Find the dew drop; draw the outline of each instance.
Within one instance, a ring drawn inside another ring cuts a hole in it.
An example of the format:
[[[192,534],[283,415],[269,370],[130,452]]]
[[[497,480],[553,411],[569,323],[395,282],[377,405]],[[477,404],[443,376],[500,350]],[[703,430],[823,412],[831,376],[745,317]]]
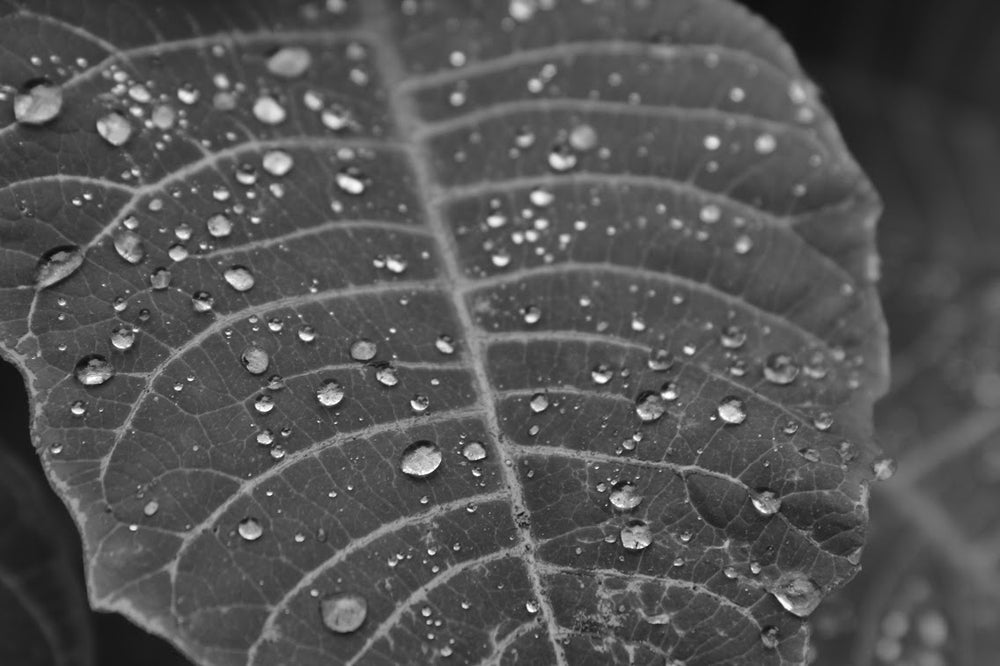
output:
[[[800,572],[783,573],[770,587],[769,591],[781,605],[786,610],[799,617],[807,617],[813,612],[822,600],[822,595],[820,590],[810,579]]]
[[[264,154],[262,161],[262,165],[265,171],[271,175],[277,177],[281,177],[289,173],[294,165],[293,157],[286,152],[279,150],[273,150]]]
[[[84,416],[87,410],[87,406],[85,402],[81,400],[77,400],[71,403],[70,410],[72,415],[78,417]]]
[[[888,457],[882,457],[875,460],[872,465],[872,468],[876,481],[885,481],[891,478],[895,473],[897,465],[895,459]]]
[[[410,401],[410,408],[416,413],[423,413],[429,408],[430,402],[427,396],[420,394],[415,394]]]
[[[598,136],[594,127],[588,124],[581,124],[576,126],[570,131],[569,138],[569,143],[572,148],[581,152],[591,150],[596,147],[598,140]]]
[[[114,368],[110,362],[103,356],[96,354],[90,354],[80,359],[75,366],[75,377],[83,386],[97,386],[103,384],[112,378],[115,372]]]
[[[532,325],[537,323],[541,320],[542,313],[541,309],[535,305],[529,305],[522,309],[521,313],[523,320],[526,324]]]
[[[764,516],[771,516],[775,514],[780,510],[781,504],[781,499],[773,491],[767,490],[763,490],[758,492],[750,494],[752,505],[758,513]]]
[[[371,340],[362,338],[353,342],[350,348],[350,354],[351,358],[357,361],[368,361],[374,358],[377,353],[377,345]]]
[[[245,541],[252,542],[258,540],[263,534],[263,528],[257,520],[251,517],[248,517],[239,522],[237,530],[239,534]]]
[[[114,235],[114,247],[118,255],[130,264],[137,264],[143,260],[145,256],[145,249],[141,237],[133,231],[127,230],[121,230]]]
[[[209,235],[215,238],[223,238],[228,236],[232,233],[233,224],[229,217],[224,214],[219,213],[211,216],[206,222],[206,227]]]
[[[607,364],[601,363],[594,366],[591,371],[591,378],[594,383],[598,385],[604,385],[610,382],[613,377],[613,371]]]
[[[448,355],[454,354],[456,350],[454,339],[450,336],[442,333],[435,341],[435,346],[438,351],[443,354]]]
[[[301,325],[297,332],[297,336],[302,342],[306,342],[308,343],[314,341],[316,337],[316,331],[311,325]]]
[[[730,325],[723,328],[720,337],[720,341],[723,347],[727,349],[739,349],[744,345],[747,339],[747,334],[741,327],[734,325]]]
[[[674,356],[668,351],[662,348],[653,351],[647,361],[647,365],[649,369],[655,372],[664,372],[670,369],[674,363]]]
[[[235,290],[241,292],[245,292],[251,289],[255,285],[255,280],[252,273],[245,267],[237,265],[226,269],[224,273],[224,279]]]
[[[73,245],[57,247],[49,250],[40,257],[36,266],[35,275],[36,285],[39,289],[43,289],[62,281],[74,273],[82,264],[84,260],[84,252],[80,247]]]
[[[133,131],[133,127],[130,121],[123,115],[117,112],[111,112],[99,118],[96,122],[96,128],[100,136],[108,143],[113,146],[119,147],[123,145],[131,138]]]
[[[619,481],[612,486],[612,490],[609,496],[609,501],[614,508],[620,511],[628,511],[633,509],[639,505],[643,500],[642,496],[637,494],[635,485],[628,481]]]
[[[192,296],[192,306],[196,313],[204,313],[212,311],[214,304],[214,299],[211,294],[205,291],[197,291]]]
[[[285,110],[274,97],[267,95],[262,95],[255,100],[253,107],[253,115],[261,122],[270,125],[276,125],[282,123],[286,119],[287,115]]]
[[[666,406],[662,397],[658,392],[652,391],[645,391],[636,398],[635,412],[644,423],[648,423],[656,421],[662,417],[666,411]]]
[[[129,349],[133,346],[135,339],[135,329],[127,325],[121,325],[112,330],[110,338],[110,342],[116,349],[124,351]]]
[[[17,122],[28,125],[41,125],[51,121],[57,117],[61,110],[63,102],[63,94],[61,88],[44,79],[35,79],[27,83],[21,92],[14,96],[14,115]]]
[[[779,644],[779,631],[777,627],[773,626],[767,626],[761,632],[761,641],[764,647],[768,649],[776,649]]]
[[[465,459],[471,462],[477,462],[486,458],[487,452],[482,442],[476,441],[472,441],[465,445],[462,450],[462,454]]]
[[[152,517],[157,513],[159,509],[159,505],[157,501],[151,500],[144,505],[143,510],[144,515],[148,517]]]
[[[727,424],[736,425],[743,423],[747,417],[744,402],[736,397],[730,396],[723,399],[717,407],[717,411],[719,418]]]
[[[367,180],[363,173],[356,166],[349,166],[340,170],[336,175],[335,182],[339,189],[346,193],[353,195],[360,195],[364,193],[367,188]]]
[[[325,407],[334,407],[340,404],[343,400],[345,396],[345,390],[339,382],[333,379],[330,379],[323,382],[316,391],[316,396],[319,404]]]
[[[267,371],[269,364],[269,355],[265,350],[255,345],[252,345],[245,348],[241,355],[241,363],[247,371],[254,375],[260,375]]]
[[[638,520],[631,520],[621,529],[619,537],[622,544],[627,550],[638,551],[645,549],[652,543],[652,533],[649,527],[644,521]]]
[[[401,468],[402,472],[413,478],[426,478],[438,469],[442,461],[442,454],[437,445],[430,441],[420,440],[409,445],[403,452],[401,459]]]
[[[312,63],[311,53],[305,48],[297,46],[281,47],[272,53],[267,61],[267,68],[270,73],[283,78],[297,78],[306,72]]]
[[[531,398],[529,405],[533,413],[541,413],[547,410],[549,406],[549,400],[546,394],[542,393],[536,393]]]
[[[274,399],[269,395],[259,395],[254,402],[254,407],[257,412],[262,414],[266,414],[272,411],[274,407]]]
[[[763,155],[769,154],[775,151],[777,144],[775,137],[771,134],[764,133],[758,136],[754,142],[754,148],[757,153]]]
[[[562,142],[557,142],[551,147],[548,157],[548,164],[551,169],[556,172],[565,172],[574,168],[578,162],[577,156],[568,143]]]
[[[800,369],[792,356],[786,353],[776,353],[768,356],[763,365],[763,373],[766,380],[777,385],[787,385],[792,383],[798,376]]]
[[[367,617],[367,601],[363,596],[353,593],[339,593],[324,598],[320,602],[320,612],[323,624],[329,630],[335,633],[342,634],[352,633],[361,627]]]
[[[376,368],[375,379],[381,384],[387,387],[394,387],[400,382],[395,368],[390,365],[386,364]]]

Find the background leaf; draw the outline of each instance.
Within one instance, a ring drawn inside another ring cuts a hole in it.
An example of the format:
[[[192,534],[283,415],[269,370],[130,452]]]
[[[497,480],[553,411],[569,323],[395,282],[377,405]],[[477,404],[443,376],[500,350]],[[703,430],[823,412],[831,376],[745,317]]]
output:
[[[257,3],[83,12],[76,4],[9,11],[0,27],[12,53],[48,56],[2,59],[2,79],[23,88],[42,75],[62,85],[65,108],[43,128],[9,122],[0,139],[15,157],[3,175],[0,340],[31,386],[36,446],[83,531],[92,603],[120,611],[206,663],[474,661],[597,663],[678,659],[687,664],[802,662],[806,616],[822,596],[854,575],[866,525],[866,484],[872,478],[871,405],[886,383],[883,323],[872,286],[875,198],[785,46],[762,24],[728,3],[680,1],[653,5],[407,4],[391,9]]]

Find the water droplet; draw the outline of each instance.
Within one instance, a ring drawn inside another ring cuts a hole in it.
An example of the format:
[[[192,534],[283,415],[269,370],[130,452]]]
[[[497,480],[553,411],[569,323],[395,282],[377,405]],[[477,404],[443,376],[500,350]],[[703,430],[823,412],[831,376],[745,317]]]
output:
[[[56,118],[61,111],[63,100],[63,96],[61,88],[44,79],[35,79],[25,84],[22,91],[14,96],[14,115],[17,122],[28,125],[42,125]]]
[[[429,407],[430,402],[427,396],[420,394],[416,394],[411,398],[410,403],[411,409],[416,413],[424,413]]]
[[[391,387],[398,385],[399,381],[396,370],[392,365],[384,364],[377,368],[375,374],[376,380],[384,386]]]
[[[273,150],[264,154],[262,161],[263,168],[271,175],[277,177],[281,177],[289,173],[294,165],[293,158],[286,152],[279,150]]]
[[[86,403],[81,400],[77,400],[71,403],[70,410],[72,415],[78,417],[85,416],[87,409]]]
[[[263,528],[257,520],[251,517],[248,517],[239,522],[237,530],[240,536],[245,540],[250,542],[258,540],[263,534]]]
[[[780,510],[781,504],[781,499],[773,491],[767,490],[763,490],[755,493],[751,491],[750,496],[752,504],[757,512],[764,516],[771,516],[775,514]]]
[[[631,520],[621,529],[619,537],[622,544],[626,549],[633,551],[638,551],[647,548],[652,542],[652,533],[649,527],[644,521],[638,520]]]
[[[112,330],[110,338],[111,343],[116,349],[124,351],[129,349],[133,346],[135,339],[135,329],[127,325],[121,325]]]
[[[728,325],[721,330],[720,341],[723,347],[727,349],[739,349],[744,345],[747,339],[747,333],[741,327],[734,325]]]
[[[652,352],[647,362],[649,369],[656,372],[664,372],[670,369],[674,363],[674,357],[668,350],[660,348]]]
[[[891,478],[895,473],[897,465],[895,459],[888,457],[881,457],[873,461],[872,468],[876,481],[885,481]]]
[[[297,332],[297,337],[303,342],[311,342],[315,340],[316,336],[316,331],[312,326],[303,324],[305,325],[300,326]]]
[[[538,323],[541,319],[542,313],[541,309],[537,306],[533,305],[529,305],[522,309],[521,314],[525,323],[531,325]]]
[[[465,459],[471,462],[477,462],[486,458],[487,452],[482,442],[476,441],[472,441],[465,445],[462,450],[462,454]]]
[[[42,289],[51,286],[65,279],[74,273],[82,264],[84,260],[84,252],[80,247],[73,245],[57,247],[49,250],[40,257],[36,266],[35,277],[37,288]]]
[[[409,476],[416,478],[423,478],[427,477],[437,470],[442,461],[442,454],[437,445],[430,441],[420,440],[409,445],[403,452],[401,459],[401,470]]]
[[[614,508],[621,511],[628,511],[633,509],[639,505],[643,500],[642,496],[637,494],[635,485],[628,481],[619,481],[612,486],[612,490],[609,497],[609,501]]]
[[[778,647],[779,643],[779,631],[777,627],[773,626],[767,626],[761,632],[761,641],[764,647],[768,649],[774,649]]]
[[[148,517],[152,517],[157,513],[159,509],[159,505],[157,501],[151,500],[144,505],[143,510],[144,515]]]
[[[371,340],[362,338],[353,342],[350,348],[350,354],[351,358],[357,361],[368,361],[374,358],[377,353],[377,345]]]
[[[717,408],[718,417],[727,424],[736,425],[743,423],[747,417],[744,402],[736,397],[730,396],[723,399]]]
[[[323,382],[316,391],[316,396],[319,404],[325,407],[333,407],[340,404],[345,396],[345,390],[339,382],[333,379],[330,379]]]
[[[661,395],[654,391],[645,391],[639,395],[636,401],[635,411],[641,420],[646,423],[653,422],[661,418],[666,413],[666,406]]]
[[[267,95],[262,95],[255,100],[253,107],[253,115],[261,122],[270,125],[276,125],[281,123],[286,119],[287,115],[285,110],[274,97]]]
[[[272,411],[274,407],[274,399],[269,395],[259,395],[254,402],[254,407],[257,412],[262,414],[266,414]]]
[[[344,192],[353,195],[360,195],[364,193],[367,188],[367,179],[361,171],[356,166],[349,166],[342,169],[336,174],[335,181],[336,185]]]
[[[568,143],[560,141],[554,144],[550,150],[548,157],[548,164],[551,169],[556,172],[564,172],[572,169],[578,164],[578,157]]]
[[[543,393],[536,393],[531,398],[529,405],[533,413],[543,413],[549,406],[549,401],[547,395]]]
[[[205,291],[197,291],[192,296],[192,305],[196,313],[204,313],[212,311],[214,304],[214,299],[211,294]]]
[[[775,151],[777,144],[775,137],[771,134],[766,133],[758,136],[754,142],[754,148],[757,153],[763,155],[769,154]]]
[[[131,138],[133,131],[133,127],[130,121],[123,115],[117,112],[111,112],[99,118],[96,122],[96,128],[100,136],[108,143],[113,146],[119,147],[123,145]]]
[[[228,236],[232,233],[233,224],[229,217],[224,214],[219,213],[211,216],[206,222],[206,227],[209,234],[214,238],[223,238]]]
[[[570,131],[569,138],[569,144],[574,149],[582,152],[591,150],[596,147],[598,140],[598,136],[594,127],[588,124],[581,124],[576,126]]]
[[[332,632],[340,634],[352,633],[361,627],[367,617],[367,601],[363,596],[353,593],[340,593],[323,598],[320,603],[320,612],[324,626]]]
[[[786,610],[799,617],[807,617],[812,613],[822,600],[822,595],[820,590],[810,579],[800,572],[784,573],[770,586],[769,591],[781,605]]]
[[[97,386],[103,384],[113,377],[115,370],[111,363],[109,363],[105,357],[97,354],[90,354],[80,359],[75,366],[75,375],[77,380],[84,386]]]
[[[438,351],[443,354],[448,355],[454,354],[456,350],[455,342],[451,336],[442,333],[435,341],[435,346]]]
[[[226,269],[224,273],[224,279],[235,290],[241,292],[245,292],[251,289],[255,285],[255,280],[251,272],[245,267],[237,265]]]
[[[265,350],[255,345],[252,345],[245,348],[241,355],[241,362],[247,371],[255,375],[260,375],[267,371],[269,364],[269,355]]]
[[[115,250],[120,257],[131,264],[137,264],[143,260],[145,256],[145,249],[141,237],[133,231],[127,230],[121,230],[115,234],[113,241]]]
[[[272,53],[267,61],[267,68],[270,73],[283,78],[295,78],[301,76],[310,66],[313,60],[310,53],[306,48],[295,46],[281,47]]]
[[[591,378],[594,383],[598,385],[604,385],[611,381],[613,377],[613,371],[607,364],[601,363],[592,368],[591,373]]]
[[[798,376],[800,368],[791,355],[784,353],[776,353],[768,356],[763,366],[763,373],[766,380],[774,384],[781,385],[787,385],[792,383]]]

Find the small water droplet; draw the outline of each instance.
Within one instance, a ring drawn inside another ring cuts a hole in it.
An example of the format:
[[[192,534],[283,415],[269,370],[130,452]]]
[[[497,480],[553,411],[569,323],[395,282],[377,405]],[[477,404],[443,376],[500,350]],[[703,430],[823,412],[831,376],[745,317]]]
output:
[[[159,509],[159,505],[157,501],[151,500],[144,505],[143,510],[144,515],[148,517],[152,517],[157,513]]]
[[[769,154],[774,152],[777,146],[777,142],[775,138],[772,134],[766,133],[758,136],[754,142],[754,148],[757,153],[763,155]]]
[[[364,193],[368,186],[367,179],[361,170],[354,166],[349,166],[340,170],[335,177],[335,183],[343,192],[353,195],[360,195]]]
[[[245,348],[241,355],[241,362],[246,370],[252,374],[259,375],[267,371],[269,364],[269,354],[263,349],[255,345],[252,345]]]
[[[206,227],[209,234],[214,238],[223,238],[228,236],[232,233],[233,225],[229,217],[224,214],[219,213],[211,216],[206,222]]]
[[[668,350],[660,348],[652,352],[647,362],[649,369],[655,372],[664,372],[670,369],[673,365],[675,361],[673,356]]]
[[[536,393],[530,398],[529,405],[533,413],[543,413],[549,406],[549,401],[547,395],[543,393]]]
[[[607,364],[601,363],[593,367],[591,371],[591,378],[594,383],[598,385],[604,385],[611,381],[613,377],[613,371]]]
[[[70,410],[72,415],[78,417],[84,416],[87,410],[87,406],[85,402],[81,400],[77,400],[70,404]]]
[[[448,355],[454,354],[456,347],[454,340],[451,336],[442,333],[435,341],[435,346],[438,351],[443,354]]]
[[[620,511],[628,511],[633,509],[639,505],[643,500],[642,496],[638,494],[635,485],[628,481],[619,481],[612,486],[612,490],[609,496],[609,501],[614,508]]]
[[[303,324],[305,325],[300,326],[297,332],[297,336],[302,342],[306,342],[308,343],[314,341],[316,337],[316,331],[312,326]]]
[[[761,632],[761,641],[764,647],[768,649],[776,649],[779,644],[779,629],[774,626],[767,626]]]
[[[719,418],[727,424],[736,425],[743,423],[747,417],[744,402],[736,397],[730,396],[723,399],[717,407],[717,411]]]
[[[250,270],[245,267],[237,265],[226,269],[224,273],[224,279],[235,290],[241,292],[245,292],[251,289],[255,285],[255,280]]]
[[[769,591],[781,605],[786,610],[799,617],[807,617],[812,613],[822,600],[822,595],[820,590],[810,579],[800,572],[791,572],[783,574],[770,586]]]
[[[270,125],[276,125],[282,123],[286,119],[287,114],[283,106],[273,97],[269,95],[262,95],[255,100],[253,107],[253,115],[261,122]]]
[[[351,633],[359,629],[365,621],[367,614],[367,601],[363,596],[353,593],[339,593],[324,598],[320,602],[320,613],[324,626],[334,633],[343,634]]]
[[[377,353],[377,345],[371,340],[362,338],[353,342],[350,348],[350,354],[351,358],[357,361],[368,361],[374,358]]]
[[[763,373],[766,380],[777,385],[787,385],[792,383],[797,377],[800,370],[799,366],[791,355],[784,353],[776,353],[768,356],[763,366]]]
[[[79,246],[71,245],[53,248],[42,254],[36,266],[35,277],[37,288],[43,289],[62,281],[71,275],[84,263],[84,252]]]
[[[592,125],[586,124],[578,124],[569,132],[569,144],[574,149],[582,152],[591,150],[596,147],[598,140],[598,136],[596,131]]]
[[[427,396],[420,394],[415,394],[410,400],[410,408],[416,413],[423,413],[429,408],[430,402]]]
[[[399,384],[399,379],[396,370],[393,366],[386,364],[380,366],[376,369],[375,378],[381,384],[387,387],[393,387]]]
[[[658,392],[652,391],[645,391],[636,398],[635,412],[643,422],[647,423],[656,421],[662,417],[666,411],[666,406],[662,397]]]
[[[727,349],[739,349],[744,345],[747,339],[747,333],[741,327],[734,325],[730,325],[723,328],[720,337],[720,341],[723,347]]]
[[[312,63],[311,53],[306,48],[295,46],[286,46],[278,49],[271,54],[267,61],[267,68],[270,73],[283,78],[297,78],[306,72]]]
[[[263,534],[263,528],[257,520],[251,517],[248,517],[239,522],[237,530],[240,536],[246,541],[251,542],[258,540]]]
[[[124,351],[130,349],[134,344],[136,332],[133,327],[126,325],[121,325],[112,330],[110,338],[110,342],[116,349]]]
[[[767,490],[763,490],[755,493],[751,491],[750,496],[752,504],[757,512],[764,516],[771,516],[775,514],[780,510],[781,504],[781,499],[773,491]]]
[[[123,145],[131,138],[133,131],[133,126],[127,117],[117,112],[111,112],[99,118],[96,122],[96,128],[100,136],[108,143],[113,146],[119,147]]]
[[[541,309],[537,306],[533,305],[529,305],[522,309],[521,314],[525,323],[531,325],[538,323],[541,319],[542,313]]]
[[[212,311],[214,304],[214,299],[209,292],[203,291],[197,291],[192,296],[192,305],[196,313],[204,313]]]
[[[482,442],[476,441],[472,441],[465,445],[462,450],[462,454],[465,459],[471,462],[477,462],[486,458],[487,452]]]
[[[75,366],[75,377],[83,386],[97,386],[103,384],[112,378],[115,372],[114,368],[110,362],[103,356],[96,354],[90,354],[80,359]]]
[[[442,461],[442,452],[435,443],[425,440],[421,440],[411,444],[404,449],[401,459],[401,470],[406,474],[414,478],[424,478],[429,476],[438,469]]]
[[[281,177],[289,173],[294,165],[293,158],[287,152],[279,150],[274,150],[266,152],[262,159],[262,165],[265,171],[271,175],[277,177]]]
[[[323,382],[317,390],[316,395],[319,404],[325,407],[333,407],[340,404],[345,396],[345,390],[339,382],[333,379],[330,379]]]
[[[638,551],[647,548],[652,542],[652,533],[649,527],[644,521],[638,520],[630,520],[621,530],[619,536],[622,545],[627,549],[633,551]]]
[[[63,94],[61,88],[44,79],[35,79],[25,84],[22,90],[14,96],[14,115],[17,122],[28,125],[41,125],[51,121],[57,117],[61,110],[63,102]]]
[[[141,238],[136,232],[128,230],[121,230],[115,234],[113,241],[115,250],[120,257],[131,264],[138,264],[145,258],[145,249]]]

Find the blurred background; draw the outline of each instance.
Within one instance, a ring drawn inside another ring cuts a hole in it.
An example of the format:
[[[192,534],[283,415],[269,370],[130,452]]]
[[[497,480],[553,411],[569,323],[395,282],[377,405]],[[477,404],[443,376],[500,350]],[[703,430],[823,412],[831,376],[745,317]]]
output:
[[[746,4],[777,26],[798,53],[808,73],[819,83],[851,149],[883,195],[885,210],[879,233],[883,265],[882,294],[893,345],[893,389],[879,405],[876,416],[883,447],[899,460],[897,476],[873,489],[871,541],[862,560],[864,571],[846,589],[827,600],[814,615],[815,663],[825,666],[907,665],[922,666],[987,666],[1000,663],[1000,429],[1000,145],[1000,1],[840,0],[831,3],[797,0],[745,0]],[[187,662],[168,646],[116,615],[95,614],[97,664],[183,665]],[[25,469],[41,478],[41,469],[28,437],[27,403],[20,377],[10,365],[0,363],[0,445],[23,462]],[[62,555],[80,556],[68,543]]]

